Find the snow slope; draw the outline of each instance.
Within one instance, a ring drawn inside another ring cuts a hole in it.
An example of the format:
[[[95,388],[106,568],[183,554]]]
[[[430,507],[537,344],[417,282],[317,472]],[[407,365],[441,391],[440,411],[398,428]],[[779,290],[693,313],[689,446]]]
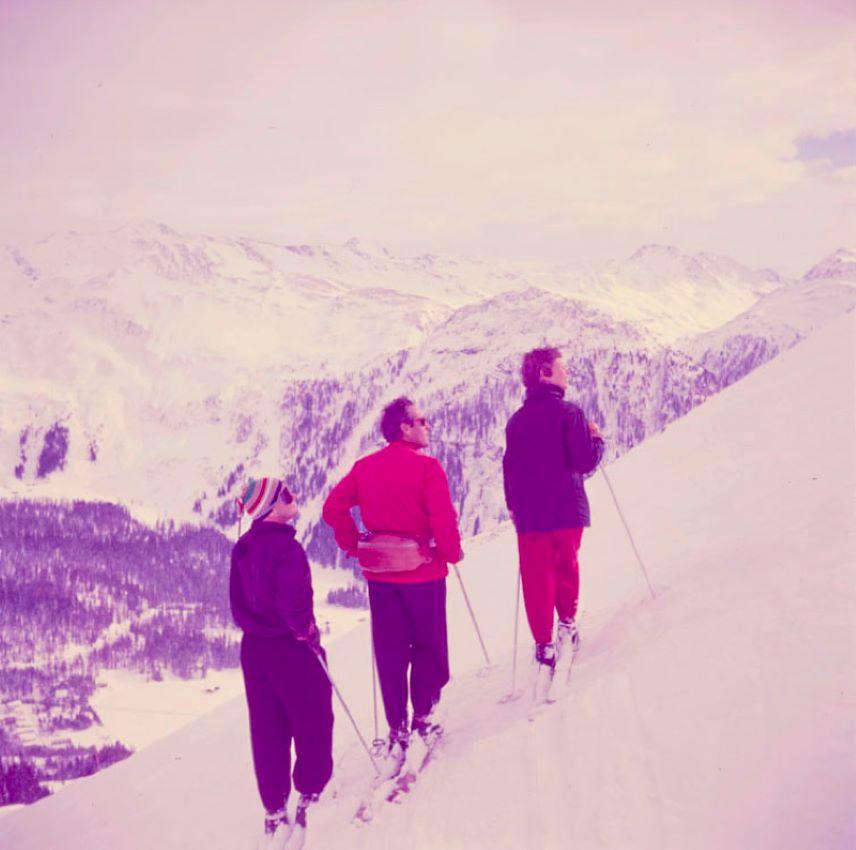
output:
[[[711,399],[623,457],[607,470],[658,592],[652,602],[600,475],[588,485],[596,524],[583,540],[583,645],[569,690],[530,723],[527,700],[498,704],[509,685],[516,561],[513,534],[507,527],[470,541],[461,570],[496,666],[479,676],[480,653],[453,576],[450,580],[450,636],[454,677],[444,699],[448,737],[436,760],[401,807],[385,807],[363,831],[349,824],[369,769],[343,714],[336,715],[336,776],[314,816],[307,848],[507,848],[781,850],[856,846],[854,732],[854,488],[856,484],[854,369],[855,316],[850,313]],[[233,850],[251,847],[260,812],[250,767],[245,708],[240,698],[114,767],[0,821],[0,846],[17,850],[171,850]],[[368,635],[363,625],[329,646],[331,665],[365,732],[372,732]],[[519,672],[530,678],[529,641],[524,638]]]

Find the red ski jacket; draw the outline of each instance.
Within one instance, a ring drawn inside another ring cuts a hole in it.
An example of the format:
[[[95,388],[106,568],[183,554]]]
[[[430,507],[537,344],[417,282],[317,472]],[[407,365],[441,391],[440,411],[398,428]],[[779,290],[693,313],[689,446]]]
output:
[[[410,571],[373,574],[369,580],[396,583],[417,583],[443,578],[448,574],[447,563],[457,563],[463,556],[456,512],[452,504],[447,478],[440,462],[431,456],[419,454],[419,447],[397,440],[382,449],[357,461],[352,469],[330,493],[323,506],[322,518],[333,528],[337,544],[351,556],[357,555],[358,530],[351,513],[352,507],[359,507],[363,523],[369,531],[395,533],[407,536],[434,540],[438,554],[434,561]]]

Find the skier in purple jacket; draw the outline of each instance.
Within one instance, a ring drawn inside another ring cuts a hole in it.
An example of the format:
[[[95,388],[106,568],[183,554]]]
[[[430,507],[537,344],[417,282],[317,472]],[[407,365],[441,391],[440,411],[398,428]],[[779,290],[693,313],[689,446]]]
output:
[[[580,581],[578,555],[584,528],[590,526],[590,510],[583,479],[597,467],[603,457],[604,441],[595,423],[587,421],[580,407],[564,398],[569,384],[570,373],[558,348],[547,347],[532,350],[523,356],[521,374],[527,391],[522,407],[511,416],[506,427],[506,448],[503,458],[505,498],[517,532],[522,587],[527,616],[535,642],[535,658],[540,666],[536,698],[545,699],[558,657],[577,650],[580,640],[576,621]],[[559,615],[556,644],[553,640],[555,612]]]
[[[313,595],[309,562],[290,522],[298,515],[296,501],[284,483],[271,477],[250,481],[240,501],[243,511],[253,519],[252,527],[234,545],[231,556],[230,599],[234,620],[244,633],[241,645],[241,660],[249,712],[252,753],[259,791],[266,812],[264,848],[287,848],[306,828],[306,808],[317,800],[332,775],[332,738],[333,716],[330,684],[320,662],[324,655],[313,613]],[[293,739],[296,752],[293,780],[300,797],[295,815],[296,833],[286,811],[291,787],[291,745]]]

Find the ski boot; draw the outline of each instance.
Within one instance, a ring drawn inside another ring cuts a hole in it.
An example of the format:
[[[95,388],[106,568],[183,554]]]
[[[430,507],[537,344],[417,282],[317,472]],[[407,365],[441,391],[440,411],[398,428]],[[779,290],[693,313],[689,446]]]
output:
[[[264,833],[257,845],[258,850],[283,850],[293,831],[293,825],[289,820],[285,805],[283,808],[275,812],[266,812],[264,822]]]
[[[302,792],[298,802],[295,814],[295,823],[291,836],[283,846],[282,850],[301,850],[304,844],[306,836],[307,820],[307,809],[312,805],[318,802],[320,795],[316,793],[307,794]]]
[[[571,648],[574,653],[580,650],[580,638],[578,629],[574,617],[559,619],[557,630],[558,655],[561,657],[568,648]]]
[[[399,727],[390,730],[389,741],[386,754],[380,769],[381,771],[380,778],[384,780],[396,777],[400,772],[404,764],[409,740],[409,732],[406,719]]]
[[[426,715],[414,715],[412,723],[412,731],[417,733],[428,749],[432,749],[443,735],[444,731],[442,725],[432,720],[433,712]]]
[[[539,705],[550,701],[550,692],[556,665],[556,653],[554,643],[536,643],[535,660],[537,664],[537,670],[535,686],[535,704]]]

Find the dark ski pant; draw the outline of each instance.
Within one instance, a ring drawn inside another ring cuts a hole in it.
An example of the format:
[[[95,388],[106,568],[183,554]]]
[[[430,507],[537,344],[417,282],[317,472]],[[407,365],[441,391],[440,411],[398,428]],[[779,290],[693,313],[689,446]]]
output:
[[[409,671],[409,691],[414,716],[427,715],[439,700],[442,687],[449,681],[449,669],[446,618],[446,583],[444,579],[412,584],[398,584],[376,581],[368,581],[374,646],[380,684],[387,721],[391,729],[398,729],[408,719],[408,667]]]
[[[526,612],[535,643],[547,643],[553,640],[554,609],[561,618],[575,617],[577,612],[579,589],[579,572],[578,555],[583,529],[579,527],[543,532],[527,532],[518,534],[518,544],[521,576]]]
[[[275,812],[282,808],[291,791],[291,745],[294,741],[296,756],[293,777],[295,786],[300,793],[321,793],[332,775],[332,736],[333,720],[331,686],[317,658],[308,646],[291,637],[267,637],[245,634],[241,646],[241,661],[248,703],[253,760],[260,795],[266,811]]]

